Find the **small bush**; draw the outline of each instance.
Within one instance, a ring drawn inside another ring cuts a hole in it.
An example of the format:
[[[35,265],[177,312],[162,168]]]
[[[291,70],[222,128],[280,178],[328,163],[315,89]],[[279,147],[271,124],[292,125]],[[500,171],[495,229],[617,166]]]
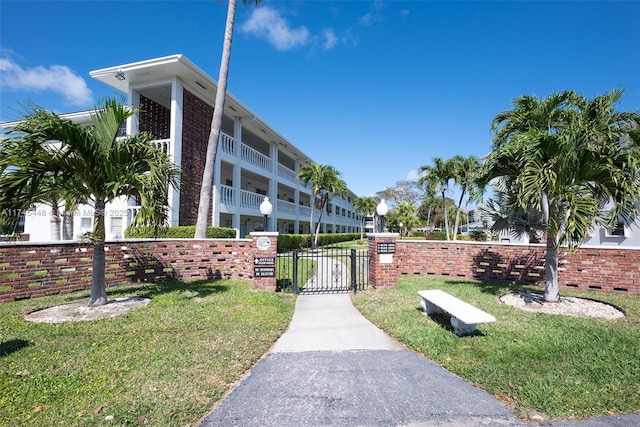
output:
[[[446,240],[446,231],[431,231],[427,236],[427,240]]]
[[[471,240],[478,241],[487,241],[487,234],[483,231],[475,230],[470,232],[470,236]]]
[[[310,248],[312,242],[310,234],[281,234],[278,236],[277,247],[278,252],[285,252],[297,249]],[[335,233],[331,234],[318,234],[318,246],[324,246],[336,243],[355,240],[360,237],[360,233]]]
[[[125,238],[193,238],[195,234],[195,226],[176,226],[174,227],[164,227],[157,229],[157,236],[154,227],[130,227],[125,230]],[[235,229],[222,227],[208,227],[207,232],[207,238],[235,238],[236,234]]]

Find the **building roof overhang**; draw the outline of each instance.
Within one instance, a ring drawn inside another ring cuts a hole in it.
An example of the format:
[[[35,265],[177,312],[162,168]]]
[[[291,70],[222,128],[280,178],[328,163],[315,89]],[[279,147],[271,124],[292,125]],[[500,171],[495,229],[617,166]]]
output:
[[[217,89],[217,82],[191,61],[182,53],[168,56],[95,70],[89,73],[91,77],[127,95],[131,86],[140,86],[177,77],[186,84],[199,90],[210,104],[214,106]],[[285,149],[286,153],[304,164],[312,161],[308,156],[273,129],[264,121],[231,94],[227,90],[225,102],[225,115],[242,119],[245,127],[269,141]]]

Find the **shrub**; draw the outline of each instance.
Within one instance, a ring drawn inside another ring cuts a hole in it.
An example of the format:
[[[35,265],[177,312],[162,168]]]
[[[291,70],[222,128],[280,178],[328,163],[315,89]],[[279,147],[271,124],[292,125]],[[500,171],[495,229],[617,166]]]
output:
[[[312,243],[310,234],[281,234],[278,236],[277,247],[278,252],[285,252],[297,249],[306,248],[310,248]],[[358,233],[334,233],[330,234],[318,234],[318,246],[323,246],[346,241],[350,241],[358,239],[361,235]]]
[[[446,240],[446,231],[431,231],[427,236],[427,240]]]
[[[163,227],[158,229],[157,236],[153,227],[141,226],[143,227],[130,227],[125,230],[125,238],[193,238],[195,234],[195,226],[185,226]],[[207,238],[235,238],[236,234],[235,229],[222,227],[208,227],[207,232]]]
[[[470,238],[475,241],[487,241],[487,235],[484,231],[476,230],[475,230],[470,232]]]

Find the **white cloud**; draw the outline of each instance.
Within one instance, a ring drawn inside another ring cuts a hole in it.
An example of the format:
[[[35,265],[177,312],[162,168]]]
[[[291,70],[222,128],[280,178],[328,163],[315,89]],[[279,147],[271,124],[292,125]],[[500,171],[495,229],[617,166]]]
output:
[[[266,40],[278,50],[284,51],[293,49],[307,45],[310,41],[310,34],[308,30],[305,26],[300,26],[296,28],[290,28],[289,23],[281,16],[279,12],[267,6],[262,6],[254,9],[250,17],[239,29],[244,32]]]
[[[406,178],[407,181],[417,181],[419,177],[419,173],[415,170],[412,169],[407,173]]]
[[[325,29],[323,32],[323,49],[325,50],[329,50],[333,48],[337,43],[338,42],[338,38],[335,34],[334,30],[332,29]]]
[[[383,9],[383,2],[380,0],[375,0],[371,6],[371,10],[359,18],[359,23],[364,26],[370,26],[385,19],[383,15],[380,11]]]
[[[69,67],[62,65],[53,65],[49,67],[40,66],[24,69],[12,60],[7,58],[0,58],[0,85],[8,89],[40,92],[49,90],[57,93],[61,95],[65,98],[65,102],[74,106],[85,106],[93,103],[93,95],[83,78],[74,73]]]

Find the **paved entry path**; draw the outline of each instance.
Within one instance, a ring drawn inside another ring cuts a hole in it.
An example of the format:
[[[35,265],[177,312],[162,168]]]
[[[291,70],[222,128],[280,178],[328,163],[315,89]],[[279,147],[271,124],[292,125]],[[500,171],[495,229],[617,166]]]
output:
[[[478,426],[520,426],[535,427],[539,425],[518,420],[506,406],[489,394],[449,373],[438,365],[413,352],[406,350],[363,317],[352,305],[348,294],[299,295],[291,324],[272,349],[202,422],[203,427],[224,426],[421,426],[473,427]],[[546,425],[561,427],[635,427],[640,425],[640,413],[630,415],[596,418],[584,421],[563,421]]]

